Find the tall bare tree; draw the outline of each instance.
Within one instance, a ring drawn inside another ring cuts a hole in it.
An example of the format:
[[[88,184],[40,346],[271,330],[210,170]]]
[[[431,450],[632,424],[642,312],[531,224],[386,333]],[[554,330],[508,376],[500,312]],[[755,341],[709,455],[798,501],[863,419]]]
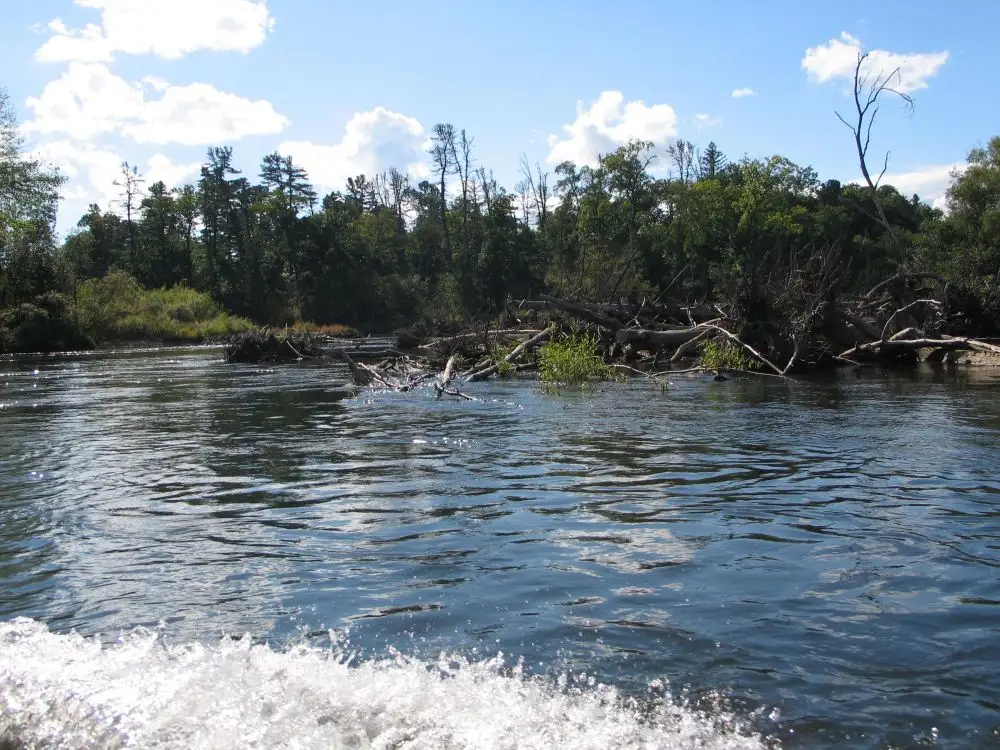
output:
[[[527,159],[526,155],[522,153],[520,164],[522,176],[529,186],[538,223],[538,229],[543,231],[548,213],[548,203],[550,195],[548,183],[548,173],[542,172],[540,165],[536,162],[533,170]]]
[[[135,217],[139,210],[141,204],[140,189],[145,180],[139,175],[137,167],[131,165],[126,161],[121,164],[121,177],[112,183],[122,190],[118,203],[126,210],[126,233],[129,250],[129,258],[130,264],[134,269],[137,258],[137,238]]]
[[[446,262],[450,266],[452,262],[452,254],[449,230],[447,219],[447,198],[446,189],[447,177],[455,170],[455,130],[451,124],[439,123],[433,127],[432,144],[429,152],[432,158],[434,172],[437,174],[439,182],[440,206],[440,217],[442,232],[442,242]]]
[[[678,172],[678,179],[682,182],[686,184],[690,182],[693,175],[697,161],[695,146],[691,142],[679,139],[668,147],[668,154]]]
[[[852,131],[861,170],[878,215],[878,221],[884,227],[894,244],[898,244],[898,236],[888,220],[878,193],[878,186],[887,169],[890,152],[886,152],[882,169],[877,178],[873,180],[867,163],[873,125],[879,110],[880,98],[884,95],[897,97],[908,111],[913,110],[913,98],[899,88],[901,81],[900,71],[898,67],[889,73],[867,70],[865,64],[870,59],[869,52],[859,52],[854,74],[853,98],[857,115],[849,121],[837,111],[836,113],[841,122]]]
[[[408,176],[393,166],[388,171],[376,175],[374,182],[376,194],[381,205],[390,209],[395,217],[399,231],[405,231],[404,207],[410,187]]]

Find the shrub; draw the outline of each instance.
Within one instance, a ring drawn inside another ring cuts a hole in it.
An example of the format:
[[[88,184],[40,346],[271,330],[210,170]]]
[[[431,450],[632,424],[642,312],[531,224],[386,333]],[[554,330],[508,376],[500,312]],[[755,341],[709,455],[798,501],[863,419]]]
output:
[[[489,353],[489,357],[490,364],[497,366],[497,376],[501,378],[507,377],[515,372],[517,368],[511,363],[504,360],[518,344],[512,344],[508,346],[493,346]]]
[[[50,292],[37,297],[30,303],[24,303],[0,314],[0,352],[45,352],[86,348],[93,345],[81,332],[73,321],[69,301],[61,294]]]
[[[711,340],[702,344],[700,348],[700,359],[702,367],[713,370],[757,370],[762,365],[759,361],[736,344],[728,340]]]
[[[566,337],[560,340],[550,340],[539,351],[541,381],[546,384],[580,385],[594,378],[607,379],[611,377],[612,371],[600,356],[597,339],[586,334],[574,337]]]
[[[99,341],[159,340],[164,341],[198,341],[225,336],[252,329],[251,321],[225,313],[209,295],[184,286],[145,290],[127,273],[115,270],[108,273],[104,278],[88,280],[80,285],[78,291],[78,312],[82,328]]]
[[[325,324],[319,325],[306,321],[300,321],[295,323],[291,326],[292,330],[302,333],[308,333],[325,336],[344,338],[357,338],[361,336],[360,331],[352,326],[341,324]]]

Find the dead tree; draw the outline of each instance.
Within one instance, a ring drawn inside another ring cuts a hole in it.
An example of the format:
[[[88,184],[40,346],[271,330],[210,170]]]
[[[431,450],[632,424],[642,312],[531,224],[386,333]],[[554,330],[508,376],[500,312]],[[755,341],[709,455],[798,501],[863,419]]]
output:
[[[137,243],[136,226],[134,218],[138,212],[140,204],[140,187],[144,182],[143,178],[139,175],[137,167],[131,165],[126,161],[120,165],[121,171],[121,179],[113,182],[114,186],[121,188],[122,192],[118,203],[126,210],[126,231],[131,265],[134,267],[137,259]]]
[[[439,178],[440,217],[443,249],[447,263],[451,266],[452,258],[451,246],[447,216],[447,202],[446,185],[448,175],[454,171],[455,167],[453,156],[455,152],[455,133],[454,128],[451,124],[439,123],[434,126],[431,147],[429,152],[432,158],[433,169]]]
[[[535,210],[538,228],[540,231],[544,229],[548,213],[548,203],[550,195],[548,181],[548,174],[543,172],[537,161],[533,171],[527,159],[526,155],[522,154],[520,164],[522,176],[529,187]]]
[[[901,80],[899,67],[886,75],[879,70],[872,79],[870,71],[863,71],[865,61],[870,59],[868,52],[859,52],[854,74],[853,95],[857,120],[849,121],[838,112],[836,113],[841,122],[852,131],[859,161],[860,168],[878,215],[878,221],[884,227],[893,243],[898,245],[898,236],[888,220],[878,193],[878,186],[887,169],[890,152],[886,151],[883,167],[877,178],[873,180],[867,162],[872,128],[879,110],[879,99],[884,95],[893,95],[899,98],[908,112],[913,110],[913,98],[898,88]]]
[[[691,142],[680,139],[668,146],[668,154],[671,160],[678,171],[678,178],[682,183],[686,184],[690,182],[697,162],[695,147]]]

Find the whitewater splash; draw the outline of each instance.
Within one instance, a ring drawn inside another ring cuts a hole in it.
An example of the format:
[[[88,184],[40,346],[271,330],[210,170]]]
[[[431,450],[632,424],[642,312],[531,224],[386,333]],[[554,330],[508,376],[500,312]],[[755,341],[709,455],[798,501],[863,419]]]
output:
[[[210,647],[198,644],[170,645],[156,632],[138,628],[107,647],[95,638],[51,633],[42,623],[23,618],[0,624],[0,748],[323,748],[329,750],[374,748],[439,749],[480,748],[640,748],[763,749],[767,744],[731,716],[702,714],[664,697],[642,706],[619,695],[613,688],[594,684],[577,687],[503,668],[501,658],[476,663],[443,655],[438,662],[424,662],[400,656],[351,665],[351,654],[301,645],[282,652],[244,640],[227,640]]]

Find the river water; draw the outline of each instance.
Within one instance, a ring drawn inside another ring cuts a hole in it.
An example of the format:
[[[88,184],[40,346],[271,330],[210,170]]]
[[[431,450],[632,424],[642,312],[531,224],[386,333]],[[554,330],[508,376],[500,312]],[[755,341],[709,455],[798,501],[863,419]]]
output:
[[[577,748],[989,748],[1000,744],[1000,373],[988,370],[856,373],[792,383],[764,377],[715,383],[710,377],[675,376],[665,390],[642,381],[546,394],[530,379],[469,385],[480,401],[434,400],[431,391],[341,398],[334,386],[348,377],[337,365],[304,364],[266,368],[223,364],[218,349],[195,349],[0,360],[0,747]]]

